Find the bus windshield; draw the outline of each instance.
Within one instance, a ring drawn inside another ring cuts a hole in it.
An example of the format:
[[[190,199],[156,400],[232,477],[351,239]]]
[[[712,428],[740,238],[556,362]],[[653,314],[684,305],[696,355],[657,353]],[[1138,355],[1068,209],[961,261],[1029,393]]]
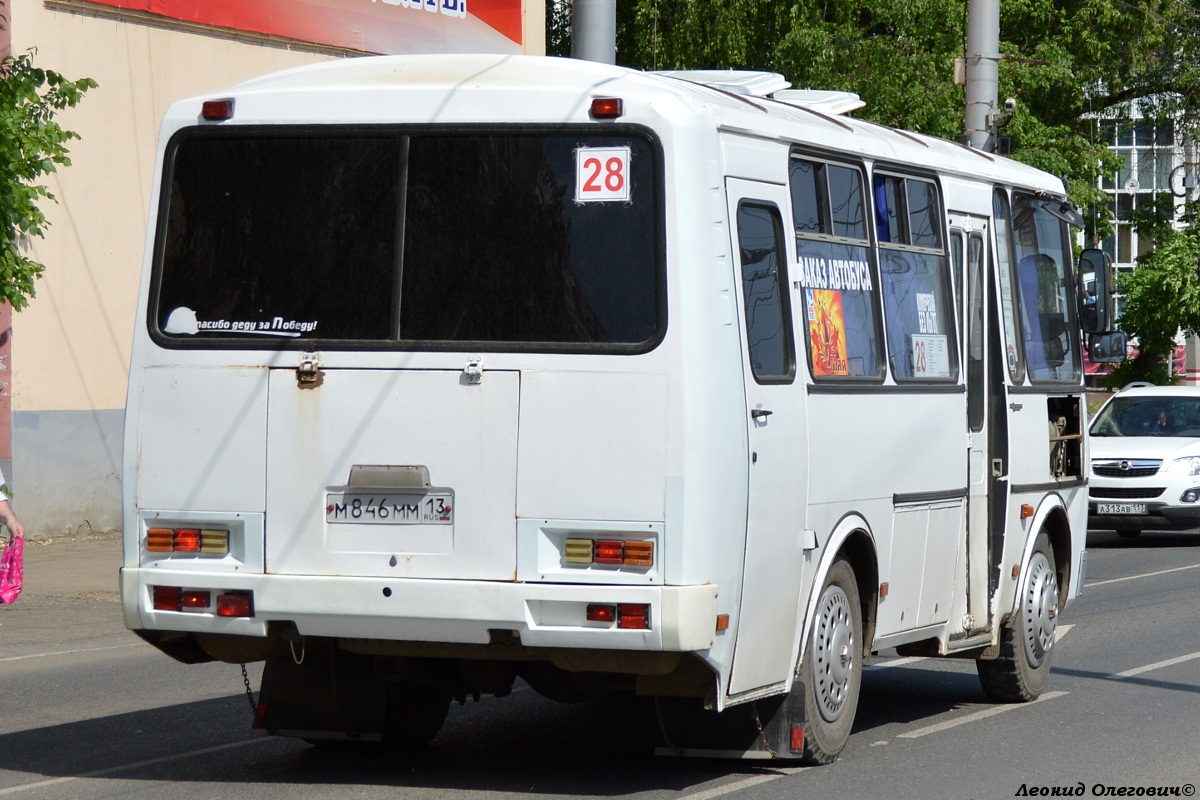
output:
[[[631,350],[652,346],[666,322],[661,258],[658,147],[643,135],[537,133],[329,130],[280,133],[278,126],[270,132],[251,128],[184,132],[169,147],[156,265],[159,288],[151,312],[151,331],[166,346],[281,347],[290,340],[319,341],[325,346],[440,347],[481,343],[504,349]],[[594,199],[582,192],[584,183],[602,189]]]

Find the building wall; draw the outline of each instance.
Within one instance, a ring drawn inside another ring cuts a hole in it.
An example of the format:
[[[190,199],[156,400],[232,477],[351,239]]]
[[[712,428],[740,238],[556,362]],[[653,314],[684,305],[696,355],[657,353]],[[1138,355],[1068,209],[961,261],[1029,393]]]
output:
[[[80,530],[112,530],[120,527],[120,471],[125,395],[159,121],[168,104],[178,99],[227,86],[260,74],[349,54],[247,36],[118,17],[109,12],[44,0],[7,0],[12,52],[19,53],[37,47],[36,63],[72,79],[91,77],[99,83],[76,108],[60,113],[58,122],[82,137],[70,144],[72,165],[51,176],[47,184],[59,202],[42,204],[51,226],[45,238],[28,243],[29,255],[47,267],[28,308],[14,315],[8,379],[12,406],[12,459],[9,477],[15,507],[31,537],[47,537]],[[527,15],[526,52],[544,51],[541,14]]]

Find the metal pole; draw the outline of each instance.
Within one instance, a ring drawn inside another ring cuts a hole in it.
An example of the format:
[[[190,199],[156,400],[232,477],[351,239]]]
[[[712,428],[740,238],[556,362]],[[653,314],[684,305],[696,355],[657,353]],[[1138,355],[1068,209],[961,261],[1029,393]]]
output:
[[[616,0],[573,0],[572,17],[572,58],[610,64],[615,64],[616,38]]]
[[[965,84],[965,128],[963,142],[974,148],[988,152],[994,152],[995,144],[993,124],[998,98],[999,30],[999,0],[969,0]]]

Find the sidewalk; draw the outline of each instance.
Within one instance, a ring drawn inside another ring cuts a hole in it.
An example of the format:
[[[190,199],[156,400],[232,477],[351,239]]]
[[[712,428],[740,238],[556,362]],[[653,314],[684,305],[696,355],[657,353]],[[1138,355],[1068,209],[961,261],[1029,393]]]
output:
[[[119,569],[121,562],[121,541],[119,532],[74,537],[63,536],[46,539],[27,539],[24,552],[24,590],[13,605],[0,605],[0,659],[34,648],[41,651],[74,648],[91,642],[134,636],[125,630],[119,602]]]

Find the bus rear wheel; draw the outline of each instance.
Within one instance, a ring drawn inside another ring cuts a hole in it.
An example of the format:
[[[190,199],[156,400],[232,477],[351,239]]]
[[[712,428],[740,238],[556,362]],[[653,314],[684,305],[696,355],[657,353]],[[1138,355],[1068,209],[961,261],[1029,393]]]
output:
[[[1045,533],[1039,533],[1021,588],[1020,605],[1016,617],[1003,627],[999,658],[992,660],[978,660],[976,664],[982,687],[989,699],[999,702],[1027,702],[1037,699],[1045,687],[1049,674],[1059,606],[1059,587],[1053,552]]]
[[[839,558],[831,567],[820,594],[806,658],[808,666],[805,672],[805,718],[803,762],[816,765],[828,764],[835,760],[847,743],[855,717],[860,692],[863,663],[862,614],[859,594],[853,569],[847,561]]]

